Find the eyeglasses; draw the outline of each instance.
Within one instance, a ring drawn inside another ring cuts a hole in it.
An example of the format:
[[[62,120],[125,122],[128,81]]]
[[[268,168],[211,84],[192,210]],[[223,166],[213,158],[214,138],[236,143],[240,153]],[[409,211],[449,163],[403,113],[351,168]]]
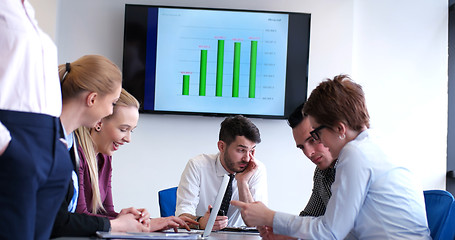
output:
[[[320,139],[320,132],[319,134],[320,130],[321,130],[327,127],[324,125],[322,125],[316,128],[312,131],[310,133],[311,137],[315,140],[319,141]]]

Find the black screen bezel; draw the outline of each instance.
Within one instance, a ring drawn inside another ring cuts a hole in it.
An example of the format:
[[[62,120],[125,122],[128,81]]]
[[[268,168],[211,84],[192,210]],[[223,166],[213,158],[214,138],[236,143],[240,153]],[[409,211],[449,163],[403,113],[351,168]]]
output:
[[[123,87],[134,96],[138,99],[141,104],[140,113],[168,114],[189,115],[218,116],[225,116],[234,115],[231,113],[218,113],[171,111],[143,110],[144,93],[146,48],[147,44],[147,27],[148,7],[208,10],[232,11],[275,13],[280,13],[289,14],[288,48],[287,55],[286,77],[285,98],[284,115],[280,116],[274,115],[262,115],[242,113],[243,116],[268,119],[286,119],[294,110],[298,106],[305,101],[307,97],[308,75],[309,58],[310,36],[311,14],[307,13],[286,12],[274,11],[259,11],[253,10],[188,7],[157,5],[147,5],[125,4],[124,36],[123,61]],[[134,64],[127,58],[132,54],[136,54],[143,64]],[[296,59],[303,61],[303,63],[296,63]],[[139,66],[145,67],[132,71]],[[301,29],[301,31],[291,31],[294,29]]]

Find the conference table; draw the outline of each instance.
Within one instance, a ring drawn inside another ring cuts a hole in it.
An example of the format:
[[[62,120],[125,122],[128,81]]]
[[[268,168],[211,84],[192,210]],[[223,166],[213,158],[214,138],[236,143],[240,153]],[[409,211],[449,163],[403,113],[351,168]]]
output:
[[[261,238],[258,233],[253,233],[247,232],[243,233],[239,232],[225,232],[220,231],[216,232],[212,232],[208,238],[206,239],[211,240],[257,240],[261,239]],[[54,240],[98,240],[102,238],[92,237],[62,237],[53,239]],[[122,239],[120,238],[115,238],[118,239]],[[165,239],[169,239],[171,238],[167,238]]]

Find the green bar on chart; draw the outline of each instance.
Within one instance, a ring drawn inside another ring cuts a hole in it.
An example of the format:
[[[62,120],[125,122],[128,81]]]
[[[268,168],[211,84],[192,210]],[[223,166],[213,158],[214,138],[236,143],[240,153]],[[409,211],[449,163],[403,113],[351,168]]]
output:
[[[189,95],[189,84],[190,76],[188,75],[183,75],[183,82],[182,95]]]
[[[216,82],[216,92],[215,96],[221,97],[222,96],[223,78],[223,74],[224,54],[224,40],[218,40],[217,62]]]
[[[257,41],[251,41],[251,48],[250,63],[250,67],[249,86],[249,98],[255,98],[256,82],[256,77],[257,57]]]
[[[207,50],[201,50],[200,69],[199,91],[199,96],[206,96],[206,85],[207,67]]]
[[[240,64],[240,57],[241,43],[239,42],[235,42],[234,45],[234,53],[233,72],[233,82],[232,93],[232,97],[239,97],[239,84]]]

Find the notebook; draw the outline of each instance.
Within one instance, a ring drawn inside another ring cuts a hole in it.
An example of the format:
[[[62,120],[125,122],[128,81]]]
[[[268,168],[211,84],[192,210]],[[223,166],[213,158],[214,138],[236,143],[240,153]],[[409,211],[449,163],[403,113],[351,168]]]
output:
[[[180,231],[176,233],[172,232],[152,232],[148,233],[118,232],[104,232],[98,231],[97,236],[101,238],[108,239],[118,238],[125,239],[203,239],[208,238],[211,233],[219,210],[229,181],[229,177],[226,173],[224,176],[216,197],[215,202],[212,206],[212,210],[209,217],[206,227],[202,234],[198,231],[186,232]]]

